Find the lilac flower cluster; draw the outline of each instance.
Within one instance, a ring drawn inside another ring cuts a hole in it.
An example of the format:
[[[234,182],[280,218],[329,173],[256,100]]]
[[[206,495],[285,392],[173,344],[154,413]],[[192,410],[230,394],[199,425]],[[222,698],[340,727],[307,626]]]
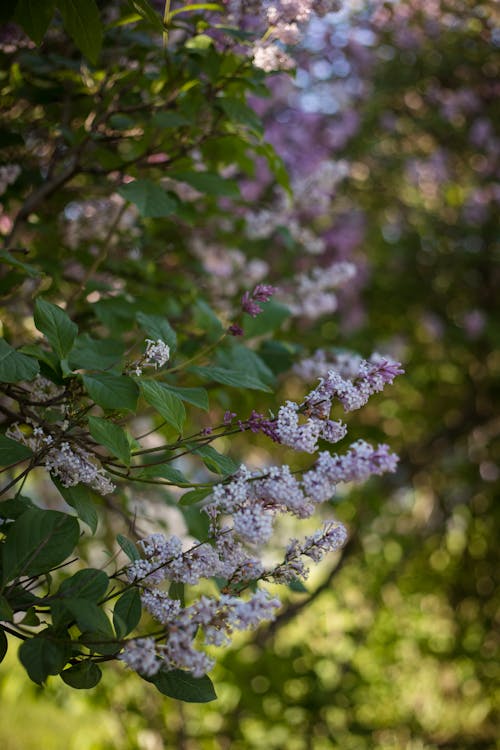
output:
[[[241,301],[243,311],[250,315],[251,317],[255,317],[261,313],[262,309],[259,303],[263,303],[268,302],[273,295],[277,290],[276,288],[270,285],[262,284],[258,284],[251,293],[247,291],[244,294]]]
[[[146,592],[143,596],[143,602],[153,616],[167,628],[168,636],[165,643],[157,643],[151,638],[132,640],[127,643],[120,657],[131,668],[147,676],[153,675],[161,668],[168,670],[178,668],[189,670],[196,677],[201,677],[214,666],[214,661],[205,652],[195,648],[194,641],[199,631],[203,637],[197,636],[201,646],[230,644],[233,631],[255,628],[263,621],[273,619],[280,602],[263,590],[259,590],[247,600],[223,593],[218,599],[202,595],[190,606],[182,608],[178,602],[164,595],[161,607],[150,603],[151,599]]]
[[[8,437],[29,447],[34,454],[41,453],[43,464],[50,473],[59,478],[64,487],[71,487],[81,483],[89,486],[101,495],[106,495],[112,493],[115,487],[100,465],[97,458],[84,449],[67,441],[56,442],[53,436],[47,433],[39,426],[33,428],[31,433],[25,433],[20,429],[18,424],[14,424],[6,432]],[[54,447],[50,448],[53,443]]]

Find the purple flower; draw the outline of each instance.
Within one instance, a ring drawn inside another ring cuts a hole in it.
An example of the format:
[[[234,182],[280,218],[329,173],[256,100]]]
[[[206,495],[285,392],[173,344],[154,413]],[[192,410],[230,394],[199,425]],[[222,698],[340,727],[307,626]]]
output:
[[[243,329],[238,325],[237,324],[233,324],[228,327],[228,332],[230,335],[237,336],[242,336],[244,333]]]
[[[258,302],[268,302],[274,293],[277,291],[276,288],[270,285],[258,284],[251,293],[247,291],[244,294],[241,301],[243,311],[252,316],[255,317],[263,311]]]

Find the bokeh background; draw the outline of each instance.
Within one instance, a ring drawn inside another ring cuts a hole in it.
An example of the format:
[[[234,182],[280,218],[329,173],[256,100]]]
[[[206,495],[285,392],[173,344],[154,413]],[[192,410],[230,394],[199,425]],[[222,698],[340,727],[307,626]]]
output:
[[[347,165],[343,179],[337,183],[327,212],[308,218],[327,240],[331,258],[355,262],[361,270],[357,284],[343,295],[338,315],[322,317],[305,334],[309,348],[335,346],[341,333],[352,349],[368,355],[375,344],[394,353],[404,364],[406,375],[355,417],[351,430],[369,440],[387,440],[402,458],[397,475],[352,488],[338,500],[337,515],[349,528],[350,540],[340,561],[325,562],[314,574],[305,593],[293,593],[276,622],[253,637],[242,638],[222,657],[213,674],[220,700],[206,705],[187,705],[165,698],[118,666],[108,666],[102,683],[84,695],[53,679],[43,690],[30,683],[12,653],[0,676],[0,746],[6,750],[161,750],[168,747],[183,750],[288,750],[489,749],[498,748],[500,694],[498,565],[500,446],[500,344],[498,239],[500,138],[498,5],[492,2],[421,0],[370,3],[345,1],[344,9],[311,24],[294,81],[277,75],[272,100],[257,105],[267,122],[267,134],[298,179],[326,160]],[[255,189],[256,196],[266,191],[266,175]],[[307,199],[303,200],[302,219],[308,221]]]

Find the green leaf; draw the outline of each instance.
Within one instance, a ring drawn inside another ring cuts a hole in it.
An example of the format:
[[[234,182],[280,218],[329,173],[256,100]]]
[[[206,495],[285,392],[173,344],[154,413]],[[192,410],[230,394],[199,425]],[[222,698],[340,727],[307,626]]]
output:
[[[296,578],[289,582],[288,587],[291,591],[298,593],[308,593],[308,590],[304,584],[297,578]]]
[[[285,320],[290,317],[290,310],[285,306],[272,300],[261,304],[262,308],[262,312],[256,317],[245,321],[244,327],[245,335],[249,338],[262,335],[271,331],[279,329]]]
[[[141,215],[146,218],[156,218],[167,217],[176,211],[177,206],[177,202],[164,191],[159,185],[152,181],[147,179],[133,181],[122,186],[118,189],[118,193],[126,200],[134,203],[137,207]]]
[[[238,99],[227,97],[216,99],[216,106],[221,108],[230,119],[234,121],[245,125],[259,135],[262,135],[264,130],[262,121],[253,109],[244,102]]]
[[[140,560],[140,555],[136,548],[135,544],[124,536],[118,533],[116,540],[119,545],[123,551],[131,561]]]
[[[142,380],[140,384],[143,395],[146,401],[171,425],[181,434],[186,417],[186,414],[184,405],[180,397],[171,391],[163,388],[156,381],[150,380]]]
[[[164,478],[176,485],[188,484],[188,480],[180,471],[168,464],[159,464],[145,468],[136,475],[135,478],[140,479]]]
[[[7,466],[31,458],[33,455],[31,449],[5,436],[0,434],[0,466]]]
[[[173,17],[181,13],[203,10],[220,11],[224,9],[220,4],[214,3],[196,3],[194,4],[189,4],[179,8],[171,12],[169,16]]]
[[[55,0],[17,0],[14,18],[16,22],[20,24],[29,37],[39,46],[51,21],[55,8]]]
[[[78,331],[78,327],[61,308],[38,297],[35,304],[34,320],[36,328],[44,334],[60,359],[64,359],[71,350]]]
[[[14,613],[10,604],[8,600],[4,596],[0,596],[0,621],[11,622],[13,619]]]
[[[195,489],[188,492],[183,495],[179,501],[179,505],[184,506],[188,506],[193,505],[199,502],[205,498],[213,491],[209,488],[205,488],[203,489]]]
[[[182,670],[177,670],[165,671],[161,670],[157,674],[150,677],[143,677],[149,682],[155,685],[159,692],[169,697],[177,699],[185,702],[198,703],[203,703],[212,701],[217,698],[213,684],[208,676],[196,678],[191,674]]]
[[[108,577],[104,571],[92,568],[87,568],[76,573],[62,582],[56,595],[57,597],[72,598],[77,598],[96,602],[106,593],[109,583]]]
[[[152,116],[151,121],[153,125],[162,128],[176,128],[192,124],[190,120],[177,112],[169,111],[165,111],[163,112],[158,112]]]
[[[93,602],[86,600],[76,598],[64,599],[64,606],[74,617],[78,626],[82,632],[91,631],[97,631],[104,634],[109,638],[113,638],[113,630],[110,622],[107,616],[101,608]]]
[[[80,532],[77,520],[73,517],[58,511],[29,508],[14,523],[9,530],[7,538],[3,546],[3,581],[8,582],[21,575],[33,576],[48,572],[61,563],[69,556],[77,544]]]
[[[95,495],[87,485],[80,484],[69,487],[64,487],[56,477],[52,477],[52,480],[58,489],[67,504],[75,509],[79,518],[88,525],[93,534],[96,532],[98,523],[98,514],[95,505]]]
[[[43,633],[38,635],[23,642],[18,651],[18,655],[30,678],[34,682],[41,685],[46,680],[49,675],[55,675],[61,672],[68,659],[68,649],[63,645],[47,638],[43,637]]]
[[[192,536],[199,541],[203,542],[208,540],[209,536],[210,522],[207,514],[201,513],[199,508],[193,506],[189,507],[184,507],[181,509],[187,528],[188,534]]]
[[[78,689],[90,689],[96,686],[102,678],[102,672],[98,665],[88,659],[62,671],[59,675],[68,686]]]
[[[0,663],[2,662],[5,657],[6,654],[8,649],[8,643],[4,630],[3,630],[0,625]]]
[[[29,508],[35,507],[30,499],[22,496],[18,496],[1,502],[0,503],[0,518],[5,519],[16,519]]]
[[[80,50],[92,63],[96,64],[101,50],[103,32],[98,9],[94,0],[57,0],[57,4],[63,18],[64,27],[73,39]]]
[[[122,343],[114,339],[106,339],[102,340],[92,339],[88,334],[84,334],[76,339],[73,347],[68,357],[68,363],[74,369],[78,369],[106,371],[113,367],[120,368],[124,349]]]
[[[269,386],[273,386],[275,382],[274,374],[267,366],[263,360],[255,352],[240,344],[235,344],[229,349],[223,351],[219,350],[217,357],[217,364],[232,371],[237,371],[254,378]]]
[[[211,471],[225,476],[234,474],[239,469],[239,464],[229,457],[219,453],[216,449],[209,445],[205,445],[193,450],[193,453],[202,457],[203,462],[207,468]]]
[[[177,181],[186,182],[200,192],[217,196],[239,197],[239,189],[235,183],[214,173],[206,172],[183,171],[172,173],[170,176]]]
[[[205,379],[226,385],[235,387],[268,392],[273,392],[270,387],[254,376],[249,374],[244,371],[234,370],[230,370],[220,367],[206,366],[208,367],[191,367],[190,371]]]
[[[161,387],[170,391],[176,394],[184,401],[206,411],[209,411],[209,405],[208,394],[206,390],[202,388],[188,388],[173,386],[162,382],[160,383]]]
[[[180,601],[182,607],[185,607],[185,583],[173,581],[168,590],[168,594],[169,598],[174,599]]]
[[[177,345],[177,337],[175,331],[164,317],[157,315],[148,315],[142,312],[138,312],[136,316],[137,321],[140,326],[151,339],[155,340],[160,339],[166,343],[173,350],[175,350]]]
[[[95,440],[100,444],[105,446],[112,454],[120,459],[126,466],[130,466],[130,446],[126,434],[122,428],[109,420],[91,416],[88,419],[90,433]]]
[[[39,372],[39,367],[38,362],[30,357],[18,352],[12,347],[2,338],[0,341],[0,382],[9,383],[15,383],[24,380],[30,381],[34,379]]]
[[[138,388],[132,379],[126,376],[120,376],[107,373],[97,375],[83,375],[82,379],[89,396],[99,405],[105,409],[110,409],[135,411],[139,392]]]
[[[25,354],[45,364],[56,373],[58,373],[60,369],[59,364],[59,360],[56,354],[51,350],[47,350],[35,344],[25,345],[19,349],[19,353]]]
[[[160,32],[164,31],[164,27],[162,19],[147,0],[130,0],[132,6],[140,15],[143,19],[147,21]]]
[[[113,615],[113,622],[118,638],[122,638],[132,631],[138,624],[141,618],[142,609],[140,596],[137,588],[130,588],[123,593],[118,599],[115,605]]]

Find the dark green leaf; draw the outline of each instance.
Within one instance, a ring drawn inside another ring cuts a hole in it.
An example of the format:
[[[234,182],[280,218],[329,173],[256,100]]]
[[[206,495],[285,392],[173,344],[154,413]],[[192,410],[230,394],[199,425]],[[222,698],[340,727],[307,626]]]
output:
[[[181,582],[175,582],[174,580],[171,584],[168,591],[168,596],[172,599],[180,601],[182,607],[186,606],[185,605],[185,584]]]
[[[79,526],[77,520],[73,517],[58,511],[30,508],[21,515],[10,528],[6,541],[3,546],[3,581],[8,582],[21,575],[37,575],[48,572],[53,568],[61,563],[71,554],[79,539]]]
[[[227,476],[235,473],[239,469],[239,464],[229,457],[219,453],[216,449],[209,445],[205,445],[193,450],[193,453],[202,457],[203,462],[210,471]]]
[[[80,484],[65,488],[57,478],[52,477],[52,480],[58,489],[67,504],[75,509],[79,518],[88,525],[94,535],[97,528],[98,522],[98,516],[95,504],[95,493],[86,485]]]
[[[181,508],[185,523],[189,534],[199,541],[204,542],[208,540],[209,536],[210,521],[208,516],[205,512],[200,512],[200,509],[194,506],[190,506]]]
[[[201,377],[210,381],[214,381],[222,384],[239,388],[243,388],[268,392],[272,392],[272,389],[267,385],[257,378],[243,371],[235,370],[231,371],[220,367],[193,367],[189,369]]]
[[[7,466],[32,457],[33,455],[32,451],[27,447],[9,438],[4,435],[0,435],[0,466]]]
[[[72,347],[78,331],[78,327],[61,308],[38,297],[35,304],[34,321],[37,329],[43,333],[60,359],[64,359],[68,354]]]
[[[126,376],[121,376],[103,373],[99,375],[83,375],[82,378],[86,389],[90,397],[99,405],[105,409],[110,409],[135,411],[139,392],[138,388],[132,379]]]
[[[147,0],[130,0],[132,6],[143,19],[147,21],[158,31],[162,32],[164,28],[162,19]]]
[[[96,64],[100,53],[102,42],[102,27],[97,6],[93,0],[57,0],[57,4],[63,18],[64,27],[68,32],[75,42],[77,46],[82,52],[92,63]]]
[[[111,624],[107,616],[101,608],[95,603],[85,599],[71,598],[64,600],[64,606],[74,617],[78,626],[82,632],[91,631],[97,631],[105,635],[109,638],[113,638],[113,632]]]
[[[155,676],[144,678],[149,682],[154,684],[159,691],[166,696],[186,702],[199,703],[209,702],[217,698],[213,684],[208,676],[196,678],[188,672],[177,670],[165,671],[161,670]]]
[[[199,191],[211,195],[220,196],[239,197],[239,189],[235,183],[214,173],[206,172],[194,172],[185,171],[181,172],[176,172],[170,175],[173,179],[187,183]]]
[[[0,596],[0,621],[11,622],[13,618],[14,613],[12,608],[8,600],[4,596]]]
[[[205,498],[211,493],[211,489],[196,489],[188,492],[183,495],[178,503],[182,506],[188,506],[193,505],[199,502]]]
[[[221,108],[232,121],[246,125],[259,135],[263,134],[263,123],[254,110],[243,101],[233,98],[225,97],[217,99],[217,106]]]
[[[7,652],[8,648],[8,643],[4,630],[3,630],[0,625],[0,663],[2,662]]]
[[[0,518],[13,519],[17,518],[29,508],[35,507],[30,499],[22,496],[17,496],[17,497],[0,502]]]
[[[150,380],[142,380],[140,384],[143,395],[146,401],[171,425],[181,434],[186,417],[185,407],[180,397],[171,391],[163,388],[156,381]]]
[[[209,411],[209,405],[208,394],[206,390],[202,388],[185,388],[170,385],[162,382],[160,383],[161,387],[171,391],[178,395],[182,400],[206,411]]]
[[[130,588],[123,593],[118,599],[115,605],[113,615],[113,622],[118,638],[122,638],[132,631],[138,624],[140,620],[142,611],[140,595],[136,588]]]
[[[169,464],[160,464],[148,467],[141,470],[140,473],[135,475],[137,479],[147,479],[162,478],[175,484],[180,485],[188,483],[188,479],[178,470]]]
[[[285,306],[272,300],[266,303],[262,303],[262,312],[256,317],[245,321],[244,327],[245,335],[249,338],[262,335],[271,331],[279,329],[285,320],[290,317],[290,310]]]
[[[119,188],[118,193],[125,199],[135,204],[143,217],[152,218],[156,218],[167,217],[176,211],[177,205],[176,201],[166,193],[164,189],[154,182],[147,179],[133,181],[126,184]]]
[[[288,588],[292,591],[298,593],[308,593],[308,590],[304,584],[298,578],[294,579],[288,584]]]
[[[108,577],[104,571],[97,569],[89,568],[77,572],[69,578],[63,581],[60,586],[56,595],[57,597],[72,598],[77,598],[96,602],[106,593],[109,583]]]
[[[124,536],[118,533],[117,537],[117,541],[119,545],[123,551],[132,562],[141,558],[136,548],[135,544]]]
[[[20,24],[29,37],[39,46],[51,21],[55,8],[55,0],[17,0],[15,12],[15,21]]]
[[[79,663],[61,672],[60,676],[65,683],[71,687],[78,689],[90,689],[96,686],[101,679],[102,673],[98,665],[89,660]]]
[[[152,124],[161,128],[176,128],[191,124],[187,118],[177,112],[167,111],[159,112],[153,115],[151,119]]]
[[[60,369],[59,364],[59,360],[54,351],[44,349],[36,344],[31,345],[26,345],[20,348],[19,352],[27,355],[38,360],[40,362],[44,363],[56,373],[58,373]]]
[[[0,382],[11,383],[15,383],[24,380],[30,381],[34,379],[39,372],[39,366],[37,361],[30,357],[18,352],[12,347],[2,338],[0,341]]]
[[[68,660],[68,650],[64,645],[44,637],[40,634],[23,642],[20,647],[18,653],[19,658],[26,670],[31,680],[38,684],[42,684],[49,675],[59,674]]]
[[[159,315],[148,315],[142,312],[138,312],[136,316],[137,321],[140,326],[151,339],[155,340],[160,339],[166,343],[173,350],[175,350],[177,345],[177,337],[175,332],[166,319]]]
[[[121,427],[108,420],[90,416],[88,420],[90,432],[93,438],[100,444],[106,447],[112,454],[120,459],[126,466],[130,466],[130,446],[125,432]]]
[[[113,367],[120,368],[121,360],[123,353],[123,345],[114,339],[108,339],[102,340],[92,339],[87,333],[76,338],[73,348],[68,356],[69,365],[74,369],[96,370],[101,371],[108,370]]]

